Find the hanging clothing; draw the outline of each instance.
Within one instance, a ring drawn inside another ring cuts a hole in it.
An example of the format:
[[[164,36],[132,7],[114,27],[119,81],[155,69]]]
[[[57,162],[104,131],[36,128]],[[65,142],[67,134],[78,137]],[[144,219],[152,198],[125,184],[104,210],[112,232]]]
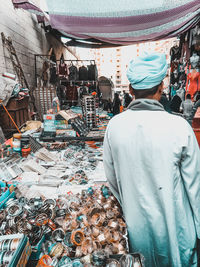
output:
[[[161,104],[155,100],[139,99],[131,102],[128,110],[116,116],[109,121],[104,140],[104,168],[111,190],[121,204],[128,230],[130,252],[138,252],[144,255],[146,267],[197,267],[197,260],[196,241],[200,236],[200,154],[198,145],[193,131],[189,124],[181,117],[165,112]]]
[[[81,66],[79,69],[79,80],[82,81],[87,81],[88,79],[88,71],[86,67],[85,66]]]
[[[64,63],[60,63],[58,67],[58,74],[61,76],[67,77],[68,75],[69,74],[67,65]]]
[[[190,57],[190,61],[192,69],[198,68],[200,65],[200,58],[197,53],[193,53],[192,57]]]
[[[177,61],[172,61],[171,64],[171,73],[172,73],[176,70],[178,70],[179,62]]]
[[[42,73],[41,77],[43,81],[43,85],[46,86],[48,82],[49,75],[48,74],[49,65],[48,62],[45,61],[43,64],[42,71]]]
[[[89,81],[93,81],[97,80],[98,76],[98,73],[97,68],[95,64],[92,64],[88,65],[88,79]]]
[[[77,67],[73,65],[72,64],[69,68],[69,80],[71,81],[75,81],[79,79],[79,76]]]
[[[42,75],[43,85],[46,86],[47,86],[48,80],[48,72],[43,72]]]
[[[74,85],[67,84],[67,86],[65,86],[61,85],[57,87],[57,93],[59,100],[61,104],[61,105],[66,104],[72,105],[73,104],[78,102],[78,96],[77,87]]]
[[[194,28],[190,29],[190,34],[189,47],[191,47],[191,46],[196,44],[197,42],[198,44],[200,33],[200,28],[197,24]]]
[[[72,85],[68,84],[66,88],[67,89],[67,93],[66,94],[67,100],[73,101],[77,101],[78,100],[78,96],[77,87],[74,85]]]
[[[183,45],[181,58],[185,58],[187,63],[189,62],[190,56],[190,50],[189,46],[188,41],[185,41],[185,43]]]
[[[187,77],[186,88],[186,95],[188,92],[191,96],[191,97],[193,101],[193,98],[196,92],[200,90],[200,73],[198,72],[191,72],[193,73],[189,73]]]
[[[179,47],[180,46],[173,46],[170,50],[171,61],[174,61],[176,59],[180,59],[181,55],[181,51]]]
[[[52,66],[50,69],[50,78],[49,82],[52,84],[56,84],[57,80],[57,70],[55,66]]]

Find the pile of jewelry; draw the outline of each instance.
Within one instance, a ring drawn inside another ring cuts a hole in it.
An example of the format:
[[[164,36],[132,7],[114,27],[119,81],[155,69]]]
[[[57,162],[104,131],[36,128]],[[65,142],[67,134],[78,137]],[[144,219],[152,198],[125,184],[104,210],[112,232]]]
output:
[[[20,197],[19,199],[10,198],[6,204],[5,209],[0,210],[0,235],[8,235],[18,233],[23,233],[27,235],[29,239],[31,245],[36,245],[41,239],[45,234],[50,234],[56,229],[56,225],[53,221],[55,217],[60,211],[56,207],[56,201],[52,199],[48,199],[44,201],[39,197],[28,199],[24,197]]]
[[[6,204],[6,208],[0,211],[0,234],[5,235],[17,233],[25,233],[29,238],[30,244],[35,246],[42,238],[45,235],[46,240],[48,240],[48,248],[54,244],[62,249],[59,250],[59,257],[64,254],[70,257],[82,257],[92,253],[98,250],[104,250],[108,255],[113,254],[124,254],[127,250],[126,225],[122,217],[121,210],[115,198],[105,185],[100,188],[93,188],[91,187],[79,194],[62,197],[56,200],[52,199],[48,199],[44,200],[40,197],[36,197],[29,200],[17,193],[18,199],[10,199]],[[53,247],[49,254],[55,256],[56,247]]]
[[[58,217],[54,220],[58,227],[52,234],[52,238],[45,243],[44,253],[47,253],[51,256],[59,257],[64,255],[70,257],[80,258],[98,251],[104,251],[106,255],[119,254],[123,254],[127,252],[126,225],[121,216],[121,210],[115,198],[111,194],[108,187],[104,186],[98,190],[91,187],[86,191],[82,191],[82,194],[78,194],[75,196],[71,196],[66,198],[62,198],[57,201],[57,204],[60,210],[63,210],[63,216]],[[53,246],[52,250],[48,250]]]
[[[98,157],[103,155],[102,154],[100,151],[95,151],[95,149],[88,148],[83,150],[81,147],[76,147],[71,146],[66,149],[64,153],[63,160],[67,160],[68,164],[69,162],[71,166],[78,167],[84,170],[94,170],[96,167],[98,163]]]
[[[91,254],[80,259],[72,259],[67,256],[64,256],[59,260],[56,256],[52,257],[46,254],[42,256],[38,263],[38,267],[44,266],[69,267],[93,267],[97,266],[108,267],[142,267],[143,265],[143,257],[139,254],[138,253],[119,255],[118,254],[117,259],[113,257],[115,256],[110,257],[106,256],[106,254],[102,251],[97,251]]]

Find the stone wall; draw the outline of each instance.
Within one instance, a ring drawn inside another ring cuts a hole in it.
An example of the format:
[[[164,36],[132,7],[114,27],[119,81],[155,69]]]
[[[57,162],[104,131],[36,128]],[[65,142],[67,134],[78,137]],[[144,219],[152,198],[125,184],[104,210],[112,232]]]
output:
[[[11,0],[0,0],[0,32],[4,33],[6,37],[10,36],[11,38],[24,72],[27,80],[30,86],[35,86],[35,67],[34,54],[48,54],[52,47],[58,60],[63,52],[65,59],[76,59],[67,49],[63,47],[62,43],[50,34],[45,32],[42,24],[38,24],[36,16],[24,10],[14,8]],[[11,61],[8,55],[7,49],[2,47],[2,42],[0,39],[0,76],[4,71],[14,73]]]

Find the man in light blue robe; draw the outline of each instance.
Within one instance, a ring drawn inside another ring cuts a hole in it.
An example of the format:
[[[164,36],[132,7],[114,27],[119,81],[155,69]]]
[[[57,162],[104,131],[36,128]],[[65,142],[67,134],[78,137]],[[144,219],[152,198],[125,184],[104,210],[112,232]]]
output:
[[[111,119],[107,128],[104,141],[104,163],[105,171],[111,190],[121,204],[128,230],[130,252],[140,252],[145,258],[145,267],[197,267],[197,238],[200,238],[200,151],[193,130],[187,121],[181,117],[167,113],[159,102],[163,89],[163,80],[166,74],[167,66],[165,54],[153,53],[141,56],[130,62],[127,73],[128,78],[136,99],[131,102],[127,110]]]

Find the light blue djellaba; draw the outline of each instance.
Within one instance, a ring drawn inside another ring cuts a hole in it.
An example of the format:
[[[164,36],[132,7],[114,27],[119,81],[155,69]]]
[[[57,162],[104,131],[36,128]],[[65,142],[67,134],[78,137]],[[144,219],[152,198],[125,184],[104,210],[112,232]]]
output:
[[[109,123],[106,132],[104,142],[104,163],[105,171],[111,190],[121,204],[128,228],[130,251],[141,253],[145,258],[145,267],[197,267],[196,239],[200,237],[200,151],[193,131],[189,124],[181,117],[165,112],[161,104],[155,100],[151,100],[139,99],[141,100],[132,101],[128,110],[114,117]]]

